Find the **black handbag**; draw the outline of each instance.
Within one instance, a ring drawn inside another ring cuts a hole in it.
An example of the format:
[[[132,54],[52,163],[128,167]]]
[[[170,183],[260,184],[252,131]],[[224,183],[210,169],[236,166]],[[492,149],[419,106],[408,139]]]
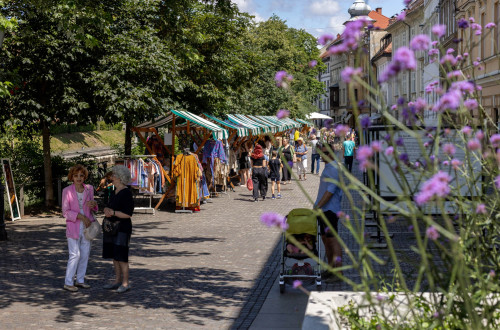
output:
[[[103,219],[102,226],[103,235],[110,236],[116,236],[118,232],[119,222],[120,221],[111,221],[106,217]]]

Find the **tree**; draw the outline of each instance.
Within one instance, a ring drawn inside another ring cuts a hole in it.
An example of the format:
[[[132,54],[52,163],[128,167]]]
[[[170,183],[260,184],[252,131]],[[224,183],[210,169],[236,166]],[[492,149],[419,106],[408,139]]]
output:
[[[54,205],[50,150],[50,124],[60,122],[84,122],[93,121],[96,117],[96,108],[89,108],[89,102],[84,98],[87,93],[84,78],[87,72],[94,64],[93,52],[98,44],[98,40],[105,32],[106,21],[109,17],[106,13],[107,1],[71,1],[58,0],[36,1],[27,2],[21,1],[11,1],[2,8],[2,14],[7,17],[17,18],[19,22],[18,30],[8,34],[5,43],[7,58],[2,60],[6,72],[15,72],[11,76],[14,86],[10,100],[1,100],[2,106],[0,117],[7,123],[20,122],[24,128],[32,126],[42,131],[44,161],[46,206]]]

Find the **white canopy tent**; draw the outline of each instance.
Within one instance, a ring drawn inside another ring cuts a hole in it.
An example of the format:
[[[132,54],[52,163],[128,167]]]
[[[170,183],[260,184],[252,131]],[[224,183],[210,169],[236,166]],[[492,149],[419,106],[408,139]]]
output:
[[[332,119],[331,117],[317,112],[314,112],[307,115],[306,116],[307,119],[311,120]]]

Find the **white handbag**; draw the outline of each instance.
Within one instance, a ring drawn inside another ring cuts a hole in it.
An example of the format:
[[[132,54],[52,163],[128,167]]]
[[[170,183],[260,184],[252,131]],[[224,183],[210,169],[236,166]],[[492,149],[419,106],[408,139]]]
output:
[[[102,231],[101,226],[97,220],[93,222],[92,221],[91,225],[84,230],[84,238],[90,241],[96,238]]]

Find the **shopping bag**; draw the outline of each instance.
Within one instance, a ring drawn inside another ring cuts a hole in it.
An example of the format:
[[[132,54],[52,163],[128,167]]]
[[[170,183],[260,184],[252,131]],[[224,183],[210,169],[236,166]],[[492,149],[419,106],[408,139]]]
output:
[[[248,190],[253,191],[253,183],[252,178],[249,178],[247,181],[246,185]]]

